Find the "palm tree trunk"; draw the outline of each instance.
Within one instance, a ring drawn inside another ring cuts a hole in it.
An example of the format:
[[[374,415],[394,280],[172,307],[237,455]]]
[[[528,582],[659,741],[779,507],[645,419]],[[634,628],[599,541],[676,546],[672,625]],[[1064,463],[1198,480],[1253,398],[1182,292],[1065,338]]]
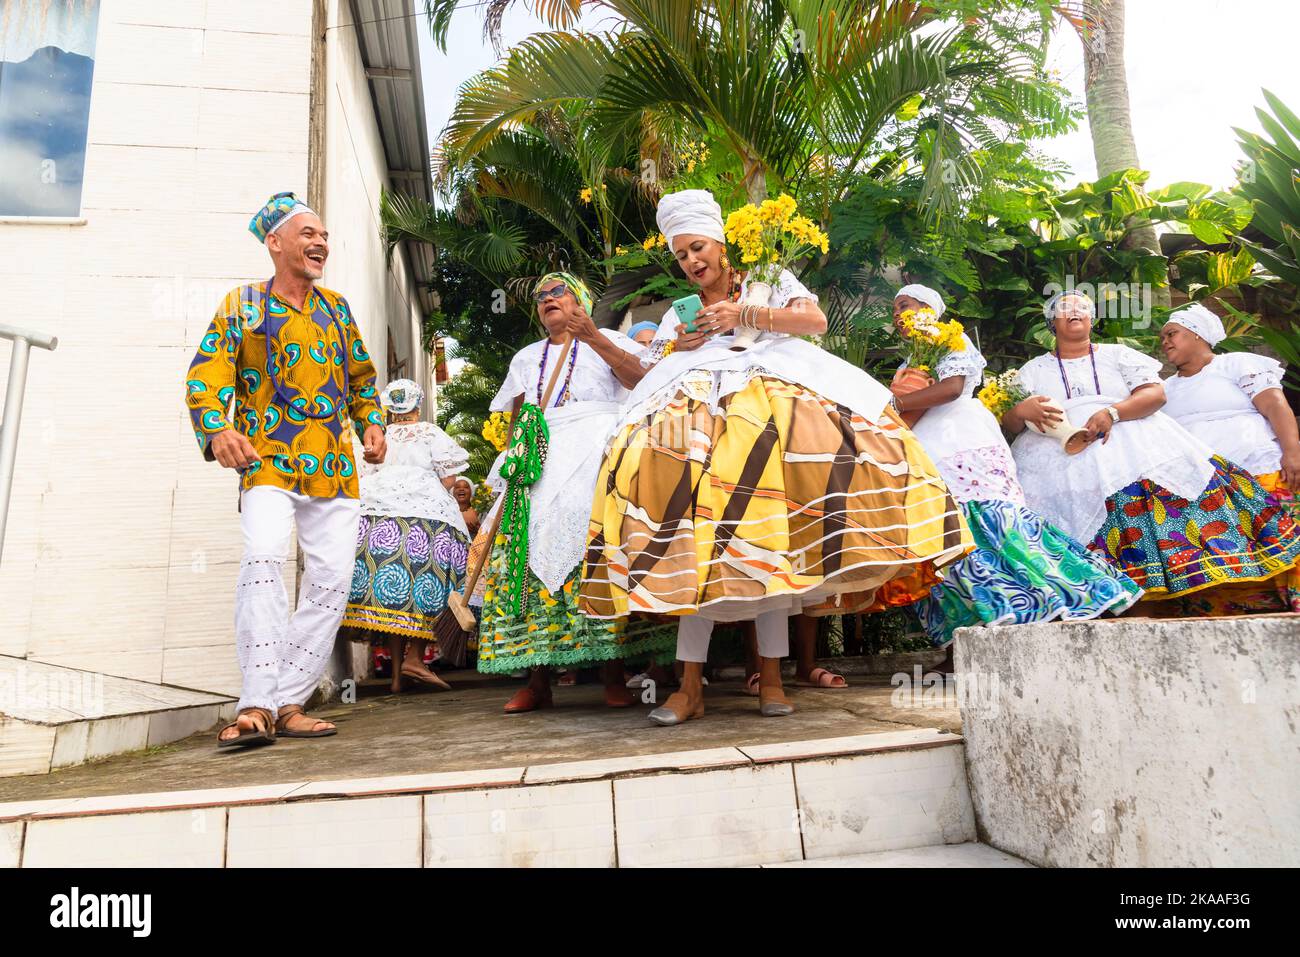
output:
[[[1133,134],[1124,55],[1125,23],[1126,15],[1125,0],[1086,0],[1084,24],[1075,23],[1084,46],[1084,56],[1087,112],[1098,178],[1122,169],[1141,169]],[[1144,250],[1160,256],[1160,247],[1154,226],[1144,225],[1131,231],[1123,244],[1127,248]],[[1166,286],[1153,290],[1153,302],[1168,308],[1170,289]]]
[[[746,152],[742,154],[745,173],[745,184],[748,201],[756,205],[767,199],[766,170],[760,159]]]

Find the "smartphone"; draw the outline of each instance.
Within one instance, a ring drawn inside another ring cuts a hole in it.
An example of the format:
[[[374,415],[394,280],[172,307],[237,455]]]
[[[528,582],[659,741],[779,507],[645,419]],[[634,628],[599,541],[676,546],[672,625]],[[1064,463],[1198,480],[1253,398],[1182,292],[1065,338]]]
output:
[[[693,294],[673,302],[672,307],[676,314],[679,321],[684,324],[686,333],[696,333],[696,318],[703,306],[700,298],[697,294]]]

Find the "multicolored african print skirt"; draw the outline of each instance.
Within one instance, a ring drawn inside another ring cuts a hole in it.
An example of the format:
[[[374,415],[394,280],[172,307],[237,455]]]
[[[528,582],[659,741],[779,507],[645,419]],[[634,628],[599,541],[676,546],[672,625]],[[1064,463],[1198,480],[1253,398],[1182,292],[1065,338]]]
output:
[[[1147,612],[1161,617],[1212,617],[1263,613],[1300,612],[1300,568],[1294,567],[1267,580],[1234,582],[1198,591],[1176,600],[1162,602]],[[1254,476],[1264,491],[1275,497],[1285,513],[1300,527],[1300,502],[1278,472]]]
[[[445,608],[450,594],[463,588],[469,546],[462,533],[443,522],[418,518],[362,516],[359,524],[357,553],[349,600],[341,626],[371,632],[375,641],[385,641],[388,635],[434,640],[433,622]]]
[[[1133,483],[1106,499],[1107,517],[1089,548],[1104,555],[1147,592],[1144,600],[1162,600],[1225,585],[1265,581],[1293,572],[1300,553],[1300,528],[1275,496],[1267,492],[1249,473],[1216,455],[1211,479],[1196,501],[1185,500],[1145,479]]]
[[[529,569],[527,573],[523,612],[517,614],[506,596],[506,535],[498,534],[485,571],[487,582],[479,630],[477,668],[482,673],[509,673],[521,668],[544,666],[584,666],[612,660],[652,657],[657,662],[671,662],[676,654],[676,624],[662,625],[639,619],[629,621],[625,619],[602,620],[587,617],[579,609],[576,596],[580,570],[576,567],[558,592],[551,593]]]
[[[876,601],[879,593],[892,592],[890,604],[909,604],[926,595],[937,580],[934,570],[973,548],[963,517],[928,455],[891,409],[873,422],[798,385],[757,375],[742,389],[722,398],[715,414],[705,389],[694,389],[690,379],[664,408],[622,428],[608,447],[597,483],[580,602],[587,613],[606,618],[636,613],[679,615],[698,611],[717,621],[751,619],[768,608],[802,606],[806,613],[837,613]]]
[[[1131,579],[1034,512],[1021,505],[1002,501],[970,501],[965,504],[967,522],[978,548],[943,571],[943,582],[916,606],[922,621],[936,647],[952,641],[954,629],[965,626],[1093,619],[1108,611],[1119,613],[1135,603],[1143,592]]]

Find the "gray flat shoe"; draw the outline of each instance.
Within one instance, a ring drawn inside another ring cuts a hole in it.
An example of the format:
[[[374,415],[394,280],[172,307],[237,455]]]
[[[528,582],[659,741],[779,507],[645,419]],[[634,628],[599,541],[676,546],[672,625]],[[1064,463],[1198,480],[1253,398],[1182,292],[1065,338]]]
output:
[[[661,726],[673,726],[682,723],[674,711],[665,707],[659,707],[650,712],[649,719],[653,722]]]
[[[773,701],[760,703],[760,715],[765,717],[780,716],[786,716],[792,714],[794,710],[793,706],[788,703]]]

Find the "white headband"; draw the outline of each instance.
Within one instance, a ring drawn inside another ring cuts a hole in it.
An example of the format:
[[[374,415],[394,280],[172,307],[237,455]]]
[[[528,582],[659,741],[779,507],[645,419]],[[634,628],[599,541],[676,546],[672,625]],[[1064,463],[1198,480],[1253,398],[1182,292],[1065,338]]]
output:
[[[895,296],[895,300],[904,296],[914,299],[928,306],[934,311],[936,318],[942,317],[946,309],[945,303],[940,293],[932,288],[921,284],[910,284],[899,289]]]
[[[294,206],[281,218],[276,223],[267,233],[268,236],[275,234],[291,219],[297,215],[304,213],[311,213],[315,216],[315,212],[307,205],[300,202]]]
[[[664,234],[668,248],[672,251],[674,238],[679,235],[698,235],[725,242],[721,208],[708,190],[689,189],[666,194],[659,201],[656,213],[656,221],[660,231]]]
[[[380,396],[380,403],[386,410],[398,414],[403,414],[411,411],[418,407],[424,400],[424,391],[417,383],[408,379],[398,379],[389,383]]]
[[[1201,338],[1212,348],[1226,338],[1226,332],[1221,319],[1204,305],[1196,303],[1173,312],[1165,322],[1183,326]]]
[[[1057,308],[1062,301],[1069,298],[1080,299],[1086,306],[1089,317],[1095,319],[1096,313],[1094,302],[1089,296],[1076,290],[1066,290],[1053,295],[1044,306],[1044,314],[1050,326],[1054,326]]]

